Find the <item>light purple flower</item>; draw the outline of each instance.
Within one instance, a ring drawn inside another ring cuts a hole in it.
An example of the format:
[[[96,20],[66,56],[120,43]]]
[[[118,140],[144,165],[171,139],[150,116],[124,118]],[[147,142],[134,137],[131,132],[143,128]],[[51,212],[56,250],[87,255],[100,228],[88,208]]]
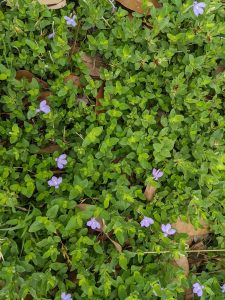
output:
[[[75,15],[71,18],[67,16],[64,16],[64,18],[66,21],[67,25],[74,27],[77,25],[76,21],[75,20],[76,16]]]
[[[167,225],[162,224],[161,226],[162,232],[163,232],[165,237],[169,236],[167,235],[171,235],[175,234],[176,230],[171,228],[171,224],[165,224]]]
[[[100,223],[94,218],[92,218],[87,222],[87,226],[92,228],[93,229],[100,229],[101,227]]]
[[[72,298],[71,294],[66,294],[64,291],[61,295],[61,300],[72,300]]]
[[[194,283],[193,286],[193,292],[195,295],[196,293],[198,297],[200,297],[204,294],[203,293],[204,286],[198,283]]]
[[[225,285],[224,283],[221,287],[222,293],[225,293]]]
[[[55,161],[57,162],[57,165],[59,169],[63,169],[64,165],[68,164],[67,163],[67,160],[66,159],[67,155],[65,154],[60,155],[57,159],[56,157]]]
[[[152,171],[152,175],[154,179],[154,180],[158,180],[159,178],[163,176],[164,173],[159,169],[158,170],[154,168]]]
[[[42,100],[40,103],[39,109],[36,109],[37,114],[38,112],[42,112],[46,114],[50,112],[51,110],[49,106],[47,105],[47,101],[46,100]]]
[[[144,217],[140,223],[141,227],[146,227],[146,228],[153,224],[154,222],[155,221],[151,218],[144,216]]]
[[[51,39],[55,36],[55,32],[53,32],[49,34],[48,37],[50,39]]]
[[[195,15],[198,16],[204,13],[204,12],[203,8],[207,5],[203,2],[200,2],[194,1],[192,7],[193,5],[193,10]]]
[[[51,186],[55,187],[55,189],[59,188],[59,186],[62,182],[62,177],[56,178],[58,177],[54,176],[51,178],[52,179],[48,181],[48,185]]]

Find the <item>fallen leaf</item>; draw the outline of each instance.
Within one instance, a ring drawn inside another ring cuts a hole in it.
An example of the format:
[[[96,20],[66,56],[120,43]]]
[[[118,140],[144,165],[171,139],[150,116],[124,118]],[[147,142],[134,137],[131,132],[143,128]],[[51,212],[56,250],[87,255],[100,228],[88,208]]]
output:
[[[80,81],[80,78],[76,75],[71,73],[71,74],[65,77],[64,81],[65,83],[70,80],[78,87],[83,87]]]
[[[122,251],[122,246],[118,243],[115,241],[111,239],[110,240],[113,244],[115,247],[117,251],[121,253]]]
[[[96,110],[97,107],[101,106],[100,98],[101,99],[105,98],[104,97],[104,93],[105,81],[103,81],[99,89],[97,94],[96,99],[95,111],[97,115],[106,111],[102,110]]]
[[[26,70],[20,70],[16,72],[16,79],[19,80],[24,77],[27,78],[27,79],[30,83],[34,77],[42,87],[42,88],[46,89],[48,88],[48,84],[44,81],[36,77],[30,72]]]
[[[206,246],[202,241],[192,245],[190,248],[190,250],[195,250],[193,251],[199,250],[199,252],[190,252],[188,256],[189,266],[192,268],[193,265],[196,268],[198,268],[203,265],[204,265],[207,260],[207,253],[201,252],[201,250],[204,250],[208,248]]]
[[[39,3],[45,5],[55,5],[60,3],[61,2],[63,1],[61,0],[38,0]]]
[[[155,194],[156,190],[156,188],[152,186],[148,185],[147,186],[145,190],[144,195],[148,201],[151,201],[153,198]]]
[[[68,278],[68,279],[74,283],[77,283],[78,282],[77,275],[75,271],[71,271],[70,273],[69,271]]]
[[[106,66],[103,61],[100,55],[97,54],[95,57],[93,57],[84,52],[81,52],[80,56],[82,60],[88,68],[92,77],[100,78],[100,68],[105,68]],[[76,43],[72,43],[74,44],[70,44],[71,48],[71,52],[70,56],[76,53],[78,53],[80,52],[80,48],[78,44]]]
[[[207,249],[206,245],[201,241],[197,243],[192,245],[190,248],[192,250],[202,250]]]
[[[194,300],[193,288],[192,290],[192,288],[189,288],[185,289],[185,291],[184,300]]]
[[[174,264],[183,269],[186,277],[187,275],[188,277],[189,271],[189,265],[188,258],[184,256],[180,257],[179,259],[175,259],[174,262]]]
[[[56,9],[63,8],[66,4],[66,0],[62,0],[61,2],[54,5],[48,5],[48,8],[51,9]]]
[[[117,2],[118,2],[127,8],[133,11],[140,13],[141,14],[146,12],[143,9],[143,0],[117,0]],[[160,2],[159,4],[158,0],[152,0],[148,2],[151,3],[157,8],[161,7],[160,6]],[[149,15],[149,10],[147,12]]]
[[[54,170],[51,172],[55,175],[63,174],[65,172],[61,170]]]
[[[48,97],[52,95],[53,94],[49,91],[45,91],[41,92],[37,99],[40,101],[45,100],[47,100]]]
[[[215,70],[215,73],[218,74],[223,72],[224,70],[225,72],[225,66],[223,65],[218,65]]]
[[[81,103],[81,102],[87,105],[89,102],[89,100],[87,96],[78,96],[77,101],[77,103]]]
[[[194,237],[199,236],[205,235],[209,233],[209,228],[205,221],[204,220],[200,220],[200,224],[204,227],[202,228],[198,228],[196,231],[194,227],[191,223],[182,222],[180,218],[178,218],[177,222],[171,225],[179,233],[186,233],[190,238],[188,242],[189,245],[192,241]]]
[[[81,58],[82,60],[88,68],[90,72],[90,75],[97,78],[100,78],[100,68],[106,67],[105,66],[100,56],[98,55],[97,55],[94,57],[91,56],[83,52],[81,55]]]
[[[89,206],[90,208],[91,205],[90,204],[80,203],[81,204],[77,204],[76,207],[83,211],[87,210]]]
[[[29,294],[27,294],[24,299],[25,300],[32,300],[34,298]]]
[[[47,153],[47,154],[54,153],[56,151],[60,150],[60,149],[59,145],[55,144],[51,144],[53,145],[50,145],[42,149],[40,149],[38,153],[42,154]]]

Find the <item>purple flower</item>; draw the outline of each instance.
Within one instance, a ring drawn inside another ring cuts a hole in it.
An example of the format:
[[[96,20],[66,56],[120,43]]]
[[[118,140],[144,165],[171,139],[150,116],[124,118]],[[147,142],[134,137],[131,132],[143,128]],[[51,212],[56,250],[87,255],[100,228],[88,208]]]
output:
[[[61,295],[61,300],[72,300],[72,298],[71,294],[66,294],[64,291]]]
[[[195,295],[196,293],[198,297],[200,297],[204,294],[203,293],[204,286],[198,283],[194,283],[193,286],[193,292]]]
[[[46,100],[44,100],[40,102],[40,104],[39,109],[36,109],[37,114],[38,112],[42,112],[46,114],[50,112],[51,110],[49,106],[47,104]]]
[[[67,25],[74,27],[77,25],[76,21],[74,20],[76,16],[75,15],[71,18],[67,16],[64,16],[64,18],[66,21]]]
[[[49,37],[47,38],[51,39],[55,36],[55,32],[53,32],[47,36]]]
[[[221,287],[222,293],[225,293],[225,285],[224,283]]]
[[[67,163],[67,160],[66,159],[67,155],[65,154],[60,155],[57,159],[56,157],[55,161],[57,162],[57,165],[59,169],[63,169],[64,165],[68,164]]]
[[[203,2],[199,2],[199,3],[196,1],[194,1],[192,7],[193,5],[193,10],[195,15],[198,16],[204,13],[204,12],[203,8],[207,5]]]
[[[51,186],[55,187],[55,189],[59,188],[59,186],[62,182],[62,177],[56,178],[58,177],[54,176],[51,178],[52,179],[48,181],[48,185]]]
[[[158,180],[159,178],[163,176],[164,173],[159,169],[158,170],[154,168],[152,172],[152,177],[153,175],[154,180]]]
[[[165,237],[169,236],[167,235],[171,235],[175,234],[176,230],[171,228],[171,224],[165,224],[167,225],[162,224],[161,226],[162,232],[163,232]]]
[[[141,222],[141,224],[140,222],[141,227],[146,227],[146,228],[153,224],[154,222],[155,221],[151,218],[144,216],[144,217]]]
[[[87,222],[87,226],[91,227],[93,229],[100,229],[101,227],[100,223],[94,218],[92,218]]]

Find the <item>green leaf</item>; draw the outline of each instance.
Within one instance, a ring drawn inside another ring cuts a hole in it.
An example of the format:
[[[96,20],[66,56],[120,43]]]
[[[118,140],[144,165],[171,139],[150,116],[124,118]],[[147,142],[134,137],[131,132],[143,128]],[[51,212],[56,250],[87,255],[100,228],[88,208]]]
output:
[[[40,230],[44,227],[43,224],[39,223],[41,222],[36,221],[30,226],[29,231],[30,232],[36,232]]]
[[[124,240],[123,229],[119,227],[118,227],[114,229],[114,232],[120,244],[123,245],[124,244]]]
[[[122,300],[126,299],[127,295],[126,287],[124,285],[120,285],[118,288],[118,295],[120,300]]]
[[[93,144],[97,142],[97,139],[101,134],[103,130],[103,128],[101,125],[100,127],[96,127],[91,130],[87,135],[84,140],[82,145],[84,146],[82,147],[87,147],[88,145]]]
[[[58,206],[57,204],[49,208],[46,214],[47,217],[50,218],[55,218],[57,215],[59,208],[59,204]]]
[[[0,64],[0,80],[6,80],[11,74],[11,73],[10,69],[7,69],[4,65]]]
[[[74,216],[72,216],[69,220],[66,226],[65,230],[67,231],[71,231],[77,229],[82,228],[83,224],[83,222],[80,216],[78,215]]]
[[[122,269],[127,270],[127,264],[128,262],[126,257],[124,256],[126,255],[121,254],[119,257],[119,265],[120,265]]]

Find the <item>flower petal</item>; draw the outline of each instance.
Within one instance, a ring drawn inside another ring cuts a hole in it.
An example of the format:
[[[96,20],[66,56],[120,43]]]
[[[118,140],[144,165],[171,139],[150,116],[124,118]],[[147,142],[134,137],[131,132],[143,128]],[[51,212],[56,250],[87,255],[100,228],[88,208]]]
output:
[[[168,232],[169,235],[171,235],[175,234],[176,230],[174,229],[170,229]]]
[[[42,100],[40,103],[40,108],[44,107],[47,103],[46,100]]]
[[[194,6],[193,9],[195,15],[198,16],[199,15],[199,11],[198,11],[197,7]]]
[[[64,165],[59,162],[58,161],[57,165],[59,169],[63,169],[64,167]]]
[[[166,224],[165,227],[165,231],[167,232],[171,229],[171,225],[170,224]]]
[[[49,186],[53,186],[52,180],[49,180],[48,183]]]
[[[202,2],[201,2],[197,4],[199,5],[198,6],[203,8],[206,7],[206,3]]]
[[[62,182],[62,177],[59,177],[57,180],[58,184],[61,184]]]
[[[42,106],[41,111],[47,114],[48,113],[51,111],[50,107],[47,105],[43,107]]]

